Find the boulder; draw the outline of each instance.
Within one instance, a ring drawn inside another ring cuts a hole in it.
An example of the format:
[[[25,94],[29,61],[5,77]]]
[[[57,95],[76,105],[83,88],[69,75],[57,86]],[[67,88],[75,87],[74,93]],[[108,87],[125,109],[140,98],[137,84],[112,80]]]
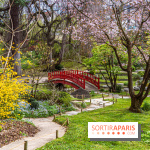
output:
[[[88,91],[84,89],[80,88],[70,94],[72,95],[72,96],[76,98],[77,95],[77,98],[82,99],[82,95],[84,95],[84,98],[90,98],[90,95]]]
[[[136,91],[139,91],[141,89],[139,87],[135,86],[132,88]]]

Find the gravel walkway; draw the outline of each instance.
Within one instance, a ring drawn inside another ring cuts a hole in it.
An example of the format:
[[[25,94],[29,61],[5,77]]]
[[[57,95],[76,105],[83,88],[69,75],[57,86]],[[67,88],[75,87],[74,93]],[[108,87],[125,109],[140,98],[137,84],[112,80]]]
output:
[[[56,130],[59,130],[59,135],[57,136],[62,137],[65,133],[66,129],[60,125],[54,122],[52,122],[53,118],[54,117],[49,117],[47,118],[34,118],[30,119],[41,131],[37,133],[34,137],[25,137],[24,139],[20,140],[18,140],[2,147],[0,150],[24,150],[24,141],[28,141],[28,150],[35,150],[35,149],[40,147],[53,140],[56,138]]]

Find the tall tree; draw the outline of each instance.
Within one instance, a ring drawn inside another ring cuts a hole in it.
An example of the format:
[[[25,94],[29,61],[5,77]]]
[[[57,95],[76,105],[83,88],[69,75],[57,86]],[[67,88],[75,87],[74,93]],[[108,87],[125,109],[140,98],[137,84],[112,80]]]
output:
[[[36,22],[34,23],[29,27],[30,23],[33,22],[33,18],[34,19],[32,14],[34,9],[33,8],[35,4],[39,2],[39,0],[34,1],[18,0],[9,0],[4,4],[6,5],[4,8],[0,8],[0,12],[7,12],[8,15],[4,18],[0,16],[0,19],[4,25],[4,26],[5,27],[1,28],[5,33],[5,37],[7,36],[7,38],[1,37],[0,37],[5,47],[8,51],[6,59],[4,72],[4,74],[8,63],[10,61],[9,57],[13,58],[14,71],[17,72],[17,75],[21,76],[21,72],[20,53],[20,49],[26,41],[29,34],[35,25]],[[24,7],[30,8],[30,11],[29,11],[27,20],[22,22],[21,21],[20,16],[23,14],[20,12],[24,12]],[[20,34],[23,32],[25,32],[25,36],[23,37],[22,38]]]
[[[21,66],[20,55],[20,51],[19,49],[16,53],[16,50],[18,47],[21,41],[20,42],[20,38],[19,34],[20,35],[18,31],[20,30],[19,15],[20,8],[19,5],[18,0],[10,0],[10,6],[11,4],[10,13],[10,18],[11,16],[10,22],[10,26],[12,31],[11,35],[13,40],[12,54],[14,59],[13,63],[14,61],[14,71],[17,72],[18,77],[19,76],[21,76]]]
[[[90,69],[94,70],[99,70],[99,71],[106,83],[110,91],[115,92],[116,92],[117,78],[118,73],[119,69],[119,68],[116,57],[115,56],[113,52],[112,48],[105,44],[101,45],[97,45],[95,44],[92,50],[92,54],[93,56],[84,60],[85,64],[90,67]],[[105,75],[103,71],[105,71],[106,74]],[[109,84],[110,82],[110,86]]]
[[[144,100],[147,96],[150,90],[150,85],[149,81],[150,73],[150,50],[147,44],[141,47],[141,41],[144,41],[141,38],[142,33],[145,32],[150,33],[150,2],[146,0],[135,0],[129,1],[131,0],[121,1],[116,0],[104,1],[92,1],[87,2],[87,6],[89,6],[86,11],[80,11],[80,7],[82,7],[81,1],[73,1],[69,0],[71,5],[76,8],[76,13],[73,17],[77,18],[80,22],[78,22],[78,27],[74,31],[74,35],[82,37],[82,42],[86,42],[88,38],[89,40],[96,41],[99,43],[105,43],[112,48],[116,56],[118,63],[120,67],[123,71],[127,72],[128,77],[128,81],[129,93],[131,97],[131,105],[129,110],[133,112],[141,112],[140,108]],[[137,53],[137,57],[141,58],[145,64],[145,70],[142,83],[138,94],[136,94],[133,88],[132,67],[133,62],[134,64],[133,55]],[[126,53],[128,58],[125,63],[121,60],[122,52]],[[88,28],[91,34],[87,36],[86,28]],[[79,13],[81,15],[77,15]],[[78,18],[80,16],[80,20]]]
[[[50,63],[48,70],[52,70],[54,69],[56,64],[60,64],[62,60],[64,53],[65,45],[67,38],[66,34],[62,32],[69,23],[69,16],[67,15],[65,10],[66,10],[67,5],[66,1],[61,0],[59,1],[43,1],[42,4],[43,8],[40,13],[40,20],[37,24],[39,28],[41,28],[43,33],[42,35],[42,39],[45,39],[49,48],[49,65]],[[55,60],[53,60],[53,53],[52,49],[56,43],[60,45],[61,47],[59,54]],[[39,11],[41,3],[40,5],[36,5],[36,11]],[[38,14],[36,13],[34,14],[37,19],[38,15]],[[54,62],[54,63],[51,62],[55,61]]]

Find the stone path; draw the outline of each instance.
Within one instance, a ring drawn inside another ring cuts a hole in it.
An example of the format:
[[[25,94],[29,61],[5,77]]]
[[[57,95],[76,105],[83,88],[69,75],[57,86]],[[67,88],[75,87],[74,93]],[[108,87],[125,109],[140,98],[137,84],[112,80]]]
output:
[[[113,102],[105,101],[104,102],[102,98],[98,98],[96,99],[92,99],[91,104],[90,106],[84,109],[82,109],[83,113],[85,111],[89,111],[101,108],[103,108],[103,103],[105,103],[105,106],[108,106],[113,104]],[[81,109],[79,109],[75,111],[70,111],[65,113],[64,115],[75,115],[81,112]],[[90,100],[84,100],[84,102],[90,102]],[[107,99],[113,98],[111,97],[107,97]],[[82,102],[80,101],[73,101],[76,102]]]
[[[55,139],[56,139],[56,130],[59,130],[59,137],[62,137],[65,133],[66,129],[60,125],[54,122],[52,122],[53,118],[54,117],[49,117],[47,118],[32,118],[30,119],[35,125],[36,126],[40,129],[40,133],[39,131],[34,137],[26,137],[20,140],[18,140],[2,147],[0,150],[24,150],[24,141],[28,141],[28,150],[35,150],[37,148],[41,147],[47,143]]]
[[[33,118],[29,119],[41,130],[33,137],[25,137],[24,139],[20,140],[18,140],[2,147],[0,150],[23,150],[24,148],[24,141],[27,140],[28,142],[28,150],[35,150],[35,149],[40,147],[53,140],[56,138],[56,130],[59,130],[59,137],[62,137],[65,133],[66,129],[60,125],[54,122],[52,122],[53,118],[54,117],[49,117],[47,118]],[[88,108],[83,109],[83,111],[89,111],[101,108],[103,107],[103,103],[105,103],[105,106],[108,106],[114,104],[111,102],[107,101],[103,101],[103,99],[102,98],[98,98],[96,99],[92,99],[91,104]],[[75,115],[81,112],[81,110],[76,110],[78,111],[70,111],[65,113],[64,115]],[[85,100],[85,102],[90,102],[90,100]],[[110,96],[106,98],[112,98],[112,96]],[[117,97],[117,95],[113,96],[116,97]]]

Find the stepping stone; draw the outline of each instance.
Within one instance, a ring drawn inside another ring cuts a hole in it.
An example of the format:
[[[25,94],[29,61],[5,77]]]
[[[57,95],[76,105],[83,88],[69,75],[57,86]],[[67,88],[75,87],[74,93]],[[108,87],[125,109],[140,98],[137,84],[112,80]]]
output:
[[[80,112],[74,111],[69,111],[71,112],[67,112],[64,114],[69,115],[76,115]]]
[[[129,99],[131,97],[127,96],[123,96],[123,99]],[[122,97],[121,96],[121,98],[122,98]]]

